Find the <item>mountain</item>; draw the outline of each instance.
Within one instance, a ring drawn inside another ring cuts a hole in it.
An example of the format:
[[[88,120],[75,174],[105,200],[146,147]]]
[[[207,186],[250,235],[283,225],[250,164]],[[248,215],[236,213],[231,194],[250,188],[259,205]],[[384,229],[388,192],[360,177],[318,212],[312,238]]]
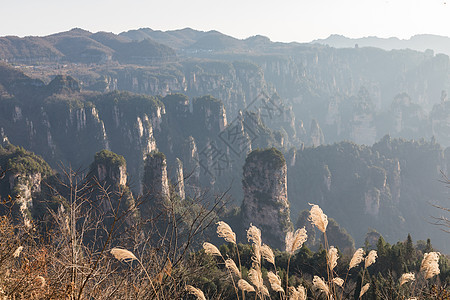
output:
[[[0,37],[0,59],[4,61],[30,63],[43,61],[83,63],[95,63],[111,61],[119,61],[125,63],[141,63],[145,64],[155,59],[164,61],[175,56],[174,50],[167,46],[158,43],[147,38],[139,42],[131,41],[122,37],[110,33],[100,32],[94,34],[85,30],[76,28],[69,31],[55,34],[43,37],[27,37],[23,38],[13,37]]]
[[[373,47],[388,50],[410,49],[422,52],[428,50],[432,50],[436,53],[442,53],[450,56],[450,37],[428,34],[421,34],[419,35],[415,35],[408,39],[399,39],[394,37],[388,38],[369,37],[359,38],[350,38],[340,35],[332,35],[325,39],[320,39],[310,42],[313,44],[320,44],[327,45],[331,47],[340,48],[367,47]]]

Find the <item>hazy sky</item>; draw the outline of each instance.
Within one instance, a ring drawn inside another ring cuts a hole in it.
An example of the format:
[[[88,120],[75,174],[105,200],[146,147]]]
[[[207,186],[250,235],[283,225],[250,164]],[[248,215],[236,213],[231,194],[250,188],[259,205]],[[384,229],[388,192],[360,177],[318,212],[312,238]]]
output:
[[[117,33],[131,29],[146,27],[161,30],[178,29],[188,27],[200,30],[215,30],[239,38],[244,38],[258,34],[267,36],[274,41],[291,41],[308,42],[314,39],[327,37],[331,34],[340,34],[353,37],[375,36],[408,38],[413,34],[428,33],[450,36],[450,0],[448,5],[444,0],[291,0],[258,0],[225,0],[221,1],[207,0],[93,0],[0,0],[1,13],[0,22],[0,36],[11,35],[25,36],[30,35],[46,35],[79,27],[93,32],[106,31]]]

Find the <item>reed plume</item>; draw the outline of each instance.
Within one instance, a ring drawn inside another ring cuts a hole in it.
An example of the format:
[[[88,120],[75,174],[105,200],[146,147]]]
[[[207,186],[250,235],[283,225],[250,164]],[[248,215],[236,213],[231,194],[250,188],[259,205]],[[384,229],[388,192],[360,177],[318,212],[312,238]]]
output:
[[[349,266],[349,270],[357,266],[364,260],[364,256],[365,252],[362,248],[360,248],[356,250],[350,262]]]
[[[425,253],[421,265],[420,271],[425,273],[425,279],[427,279],[431,278],[440,273],[439,264],[439,259],[440,253],[438,252],[428,252],[430,253]]]
[[[285,239],[286,248],[286,252],[287,252],[291,255],[292,255],[298,250],[302,247],[303,243],[307,240],[307,232],[304,226],[303,228],[299,229],[296,230],[295,233],[291,231],[287,232]]]
[[[19,246],[15,251],[13,254],[14,259],[15,258],[18,258],[24,247],[23,246]]]
[[[321,290],[321,291],[326,293],[326,295],[329,295],[329,288],[321,278],[317,276],[314,276],[313,280],[313,284],[315,288]]]
[[[333,246],[331,246],[327,253],[328,263],[331,272],[335,267],[336,267],[338,258],[339,258],[338,253],[338,249]]]
[[[364,285],[361,289],[359,297],[360,298],[366,293],[370,286],[370,284],[368,283]]]
[[[194,295],[196,298],[197,299],[202,300],[206,300],[206,299],[203,292],[201,290],[190,285],[186,285],[186,291],[190,294]]]
[[[220,222],[217,222],[217,231],[218,237],[224,238],[225,241],[230,242],[234,244],[236,244],[236,235],[233,231],[231,227],[226,223],[222,221],[218,221]]]
[[[281,285],[281,281],[280,277],[271,271],[269,272],[268,272],[267,276],[271,285],[271,287],[274,291],[284,293],[284,291]]]
[[[130,251],[125,249],[118,248],[114,248],[110,250],[110,253],[118,260],[122,262],[125,261],[134,260],[138,260],[134,254]]]
[[[253,286],[249,284],[246,280],[242,279],[241,278],[238,282],[238,288],[245,292],[255,292],[255,290]]]
[[[234,260],[230,259],[226,259],[228,260],[225,260],[225,267],[231,271],[231,273],[235,274],[237,277],[242,278],[241,273],[235,263]]]
[[[251,224],[248,230],[247,231],[247,237],[248,241],[261,247],[262,242],[261,239],[261,231],[255,226]]]
[[[377,256],[377,251],[375,250],[371,250],[367,256],[366,255],[365,262],[365,268],[367,268],[374,263],[375,263]]]
[[[414,281],[415,279],[415,274],[413,273],[405,273],[401,276],[400,281],[400,286],[410,281]]]
[[[300,284],[297,288],[297,289],[294,287],[289,287],[289,300],[306,300],[307,296],[306,288],[305,288],[301,285]]]
[[[332,280],[334,284],[335,284],[342,287],[344,283],[344,280],[342,278],[336,277],[337,278],[333,278],[333,280]]]
[[[222,257],[222,255],[216,246],[208,242],[204,242],[203,244],[203,248],[205,252],[206,253],[211,255],[218,256]]]
[[[263,285],[263,280],[262,275],[260,269],[251,268],[248,273],[248,278],[249,276],[250,281],[257,289],[259,291],[262,289]]]
[[[325,233],[328,222],[327,215],[324,214],[321,208],[317,205],[309,204],[313,206],[311,207],[309,219],[313,225],[314,225],[323,233]]]
[[[272,250],[268,245],[264,244],[261,247],[261,254],[264,259],[270,263],[275,266],[275,256]]]

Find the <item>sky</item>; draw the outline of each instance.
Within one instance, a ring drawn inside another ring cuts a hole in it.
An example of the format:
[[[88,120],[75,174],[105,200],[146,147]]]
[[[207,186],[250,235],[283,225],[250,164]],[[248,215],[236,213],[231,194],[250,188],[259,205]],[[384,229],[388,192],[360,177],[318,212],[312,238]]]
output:
[[[147,28],[164,31],[189,27],[194,29],[206,31],[215,30],[241,39],[258,34],[269,37],[273,41],[292,42],[290,41],[305,42],[325,38],[332,34],[339,34],[354,38],[370,36],[408,38],[413,35],[425,33],[450,36],[450,0],[272,0],[231,0],[225,1],[203,0],[76,0],[0,0],[1,13],[0,22],[0,36],[13,35],[22,37],[32,35],[42,36],[78,27],[92,32],[103,31],[118,33],[132,29]]]

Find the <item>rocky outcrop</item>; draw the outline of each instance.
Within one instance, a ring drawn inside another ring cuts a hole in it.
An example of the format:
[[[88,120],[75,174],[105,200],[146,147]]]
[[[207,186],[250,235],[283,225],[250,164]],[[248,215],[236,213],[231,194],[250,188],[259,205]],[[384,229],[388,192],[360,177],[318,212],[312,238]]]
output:
[[[101,207],[101,212],[105,225],[111,225],[113,218],[124,216],[125,225],[129,227],[138,222],[138,212],[134,198],[130,190],[127,185],[127,177],[126,162],[124,157],[107,150],[103,150],[95,154],[94,161],[90,167],[90,172],[89,177],[94,178],[93,185],[93,193],[91,196],[91,202],[99,201],[99,207]],[[108,195],[105,192],[104,187],[106,187]]]
[[[180,159],[177,158],[176,161],[175,177],[173,181],[172,181],[175,186],[175,192],[180,199],[183,200],[185,199],[185,188],[183,170],[183,164]]]
[[[125,186],[127,182],[126,164],[125,159],[121,156],[107,150],[103,150],[95,154],[94,161],[91,166],[91,175],[96,177],[100,182],[106,182],[116,187]]]
[[[144,173],[142,184],[143,188],[143,204],[140,206],[141,216],[144,220],[151,217],[155,211],[159,211],[164,210],[164,206],[170,201],[170,196],[169,183],[167,173],[167,163],[165,155],[163,153],[155,151],[147,155],[145,160]]]
[[[16,200],[16,213],[21,213],[17,216],[21,220],[26,227],[31,228],[32,221],[31,212],[33,208],[33,196],[34,196],[41,191],[41,187],[42,173],[25,174],[19,173],[14,173],[9,176],[10,191],[12,191],[12,195]]]
[[[209,131],[215,132],[217,133],[223,130],[227,125],[227,121],[225,109],[224,105],[221,101],[210,96],[204,96],[204,97],[193,99],[193,113],[196,120],[200,126],[205,127]]]
[[[263,150],[256,150],[250,153],[247,157],[243,172],[243,181],[244,199],[242,205],[242,219],[244,223],[244,228],[247,228],[250,223],[256,226],[262,230],[264,241],[271,246],[281,249],[284,244],[284,238],[286,233],[291,227],[289,202],[287,196],[287,168],[285,160],[282,154],[274,148]]]
[[[6,200],[0,208],[0,213],[8,213],[12,212],[16,221],[21,223],[28,227],[32,226],[33,215],[36,197],[40,196],[42,188],[41,182],[52,175],[52,170],[44,160],[40,157],[19,147],[13,146],[6,140],[0,147],[0,168],[2,172],[0,183],[0,195],[6,199],[11,197],[12,201]],[[48,199],[47,203],[51,203],[51,199]]]
[[[323,144],[324,142],[324,136],[322,131],[318,123],[314,118],[311,123],[310,131],[310,135],[309,138],[310,138],[309,142],[313,147],[317,147]]]

